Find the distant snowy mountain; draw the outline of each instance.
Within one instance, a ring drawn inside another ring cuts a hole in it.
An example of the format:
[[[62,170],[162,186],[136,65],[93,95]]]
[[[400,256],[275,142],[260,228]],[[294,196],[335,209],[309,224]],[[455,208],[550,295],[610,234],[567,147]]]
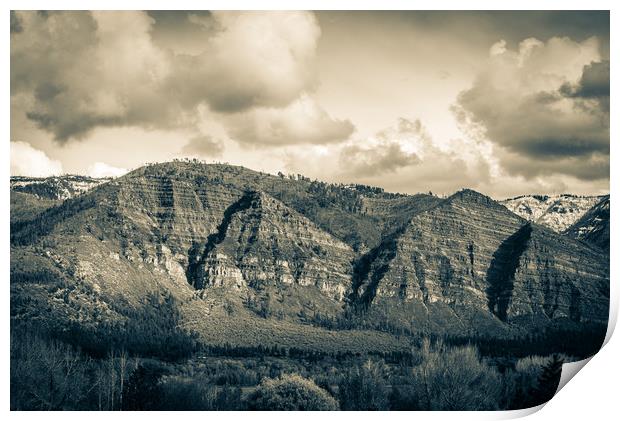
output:
[[[41,199],[63,200],[77,196],[103,183],[110,181],[113,178],[96,178],[79,175],[65,175],[42,178],[35,177],[13,176],[10,179],[10,187],[12,191],[31,194]]]
[[[603,196],[601,201],[593,207],[573,225],[566,231],[566,234],[596,246],[604,250],[609,251],[610,225],[610,196]]]
[[[548,196],[546,195],[530,195],[520,196],[502,201],[501,203],[513,212],[522,217],[529,220],[545,226],[559,233],[563,232],[574,224],[602,199],[603,196],[581,196],[566,194]]]

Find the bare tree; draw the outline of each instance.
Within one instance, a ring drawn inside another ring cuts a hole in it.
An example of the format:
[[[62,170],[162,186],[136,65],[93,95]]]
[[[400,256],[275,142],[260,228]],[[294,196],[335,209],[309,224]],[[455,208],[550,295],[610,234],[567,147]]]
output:
[[[123,392],[125,384],[125,381],[127,373],[129,361],[128,360],[128,355],[125,349],[122,349],[119,354],[118,360],[119,364],[119,376],[120,380],[119,401],[119,409],[123,409]]]

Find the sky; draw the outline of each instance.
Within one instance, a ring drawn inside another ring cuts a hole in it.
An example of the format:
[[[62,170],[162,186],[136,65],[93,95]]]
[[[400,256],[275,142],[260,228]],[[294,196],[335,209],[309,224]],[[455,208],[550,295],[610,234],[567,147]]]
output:
[[[609,12],[365,11],[294,12],[121,11],[15,12],[11,12],[11,175],[44,176],[66,173],[114,177],[145,164],[187,157],[212,162],[225,162],[271,173],[292,173],[332,182],[371,184],[396,192],[448,194],[467,187],[500,199],[523,194],[603,194],[609,192]]]

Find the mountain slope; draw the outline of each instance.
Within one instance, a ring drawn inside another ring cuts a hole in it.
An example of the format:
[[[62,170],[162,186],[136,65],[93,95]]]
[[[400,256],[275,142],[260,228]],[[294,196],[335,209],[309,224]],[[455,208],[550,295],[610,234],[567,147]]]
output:
[[[61,203],[60,200],[41,198],[34,195],[12,190],[10,192],[10,223],[12,224],[20,222],[33,220],[37,215],[44,211]]]
[[[418,319],[429,320],[430,330],[435,329],[438,321],[444,320],[445,324],[475,330],[476,324],[485,323],[488,329],[504,329],[497,321],[520,320],[527,314],[544,320],[557,319],[605,321],[607,317],[608,262],[596,253],[539,225],[531,225],[489,198],[469,190],[464,190],[452,196],[432,209],[415,216],[404,230],[382,250],[370,266],[362,288],[372,289],[357,295],[363,300],[376,295],[375,301],[403,301],[411,307],[408,311],[419,315]],[[394,315],[395,304],[386,305]]]
[[[602,198],[600,202],[593,207],[573,225],[566,230],[566,234],[600,248],[608,253],[610,248],[610,196],[608,195]]]

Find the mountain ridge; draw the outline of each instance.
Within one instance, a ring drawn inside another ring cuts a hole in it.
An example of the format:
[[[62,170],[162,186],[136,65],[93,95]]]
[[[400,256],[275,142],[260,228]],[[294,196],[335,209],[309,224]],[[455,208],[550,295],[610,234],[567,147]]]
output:
[[[51,274],[63,273],[61,285],[80,285],[90,291],[87,299],[78,292],[85,319],[103,303],[139,308],[147,292],[168,291],[181,302],[186,322],[208,339],[221,327],[234,325],[234,320],[264,325],[266,330],[277,320],[292,329],[303,329],[318,317],[336,324],[357,319],[356,326],[374,330],[388,327],[421,332],[474,332],[492,335],[511,335],[554,323],[604,322],[607,316],[608,260],[579,242],[528,222],[484,194],[464,189],[445,199],[427,195],[397,195],[362,186],[356,188],[262,174],[239,167],[205,165],[193,163],[169,163],[140,168],[45,210],[33,220],[12,226],[12,280],[25,278],[27,259],[45,262]],[[50,295],[42,286],[12,281],[12,299],[19,301],[36,289],[39,297],[62,313],[65,305],[53,298],[66,292],[67,286]],[[520,252],[511,252],[518,240],[508,240],[527,226],[531,231]]]

